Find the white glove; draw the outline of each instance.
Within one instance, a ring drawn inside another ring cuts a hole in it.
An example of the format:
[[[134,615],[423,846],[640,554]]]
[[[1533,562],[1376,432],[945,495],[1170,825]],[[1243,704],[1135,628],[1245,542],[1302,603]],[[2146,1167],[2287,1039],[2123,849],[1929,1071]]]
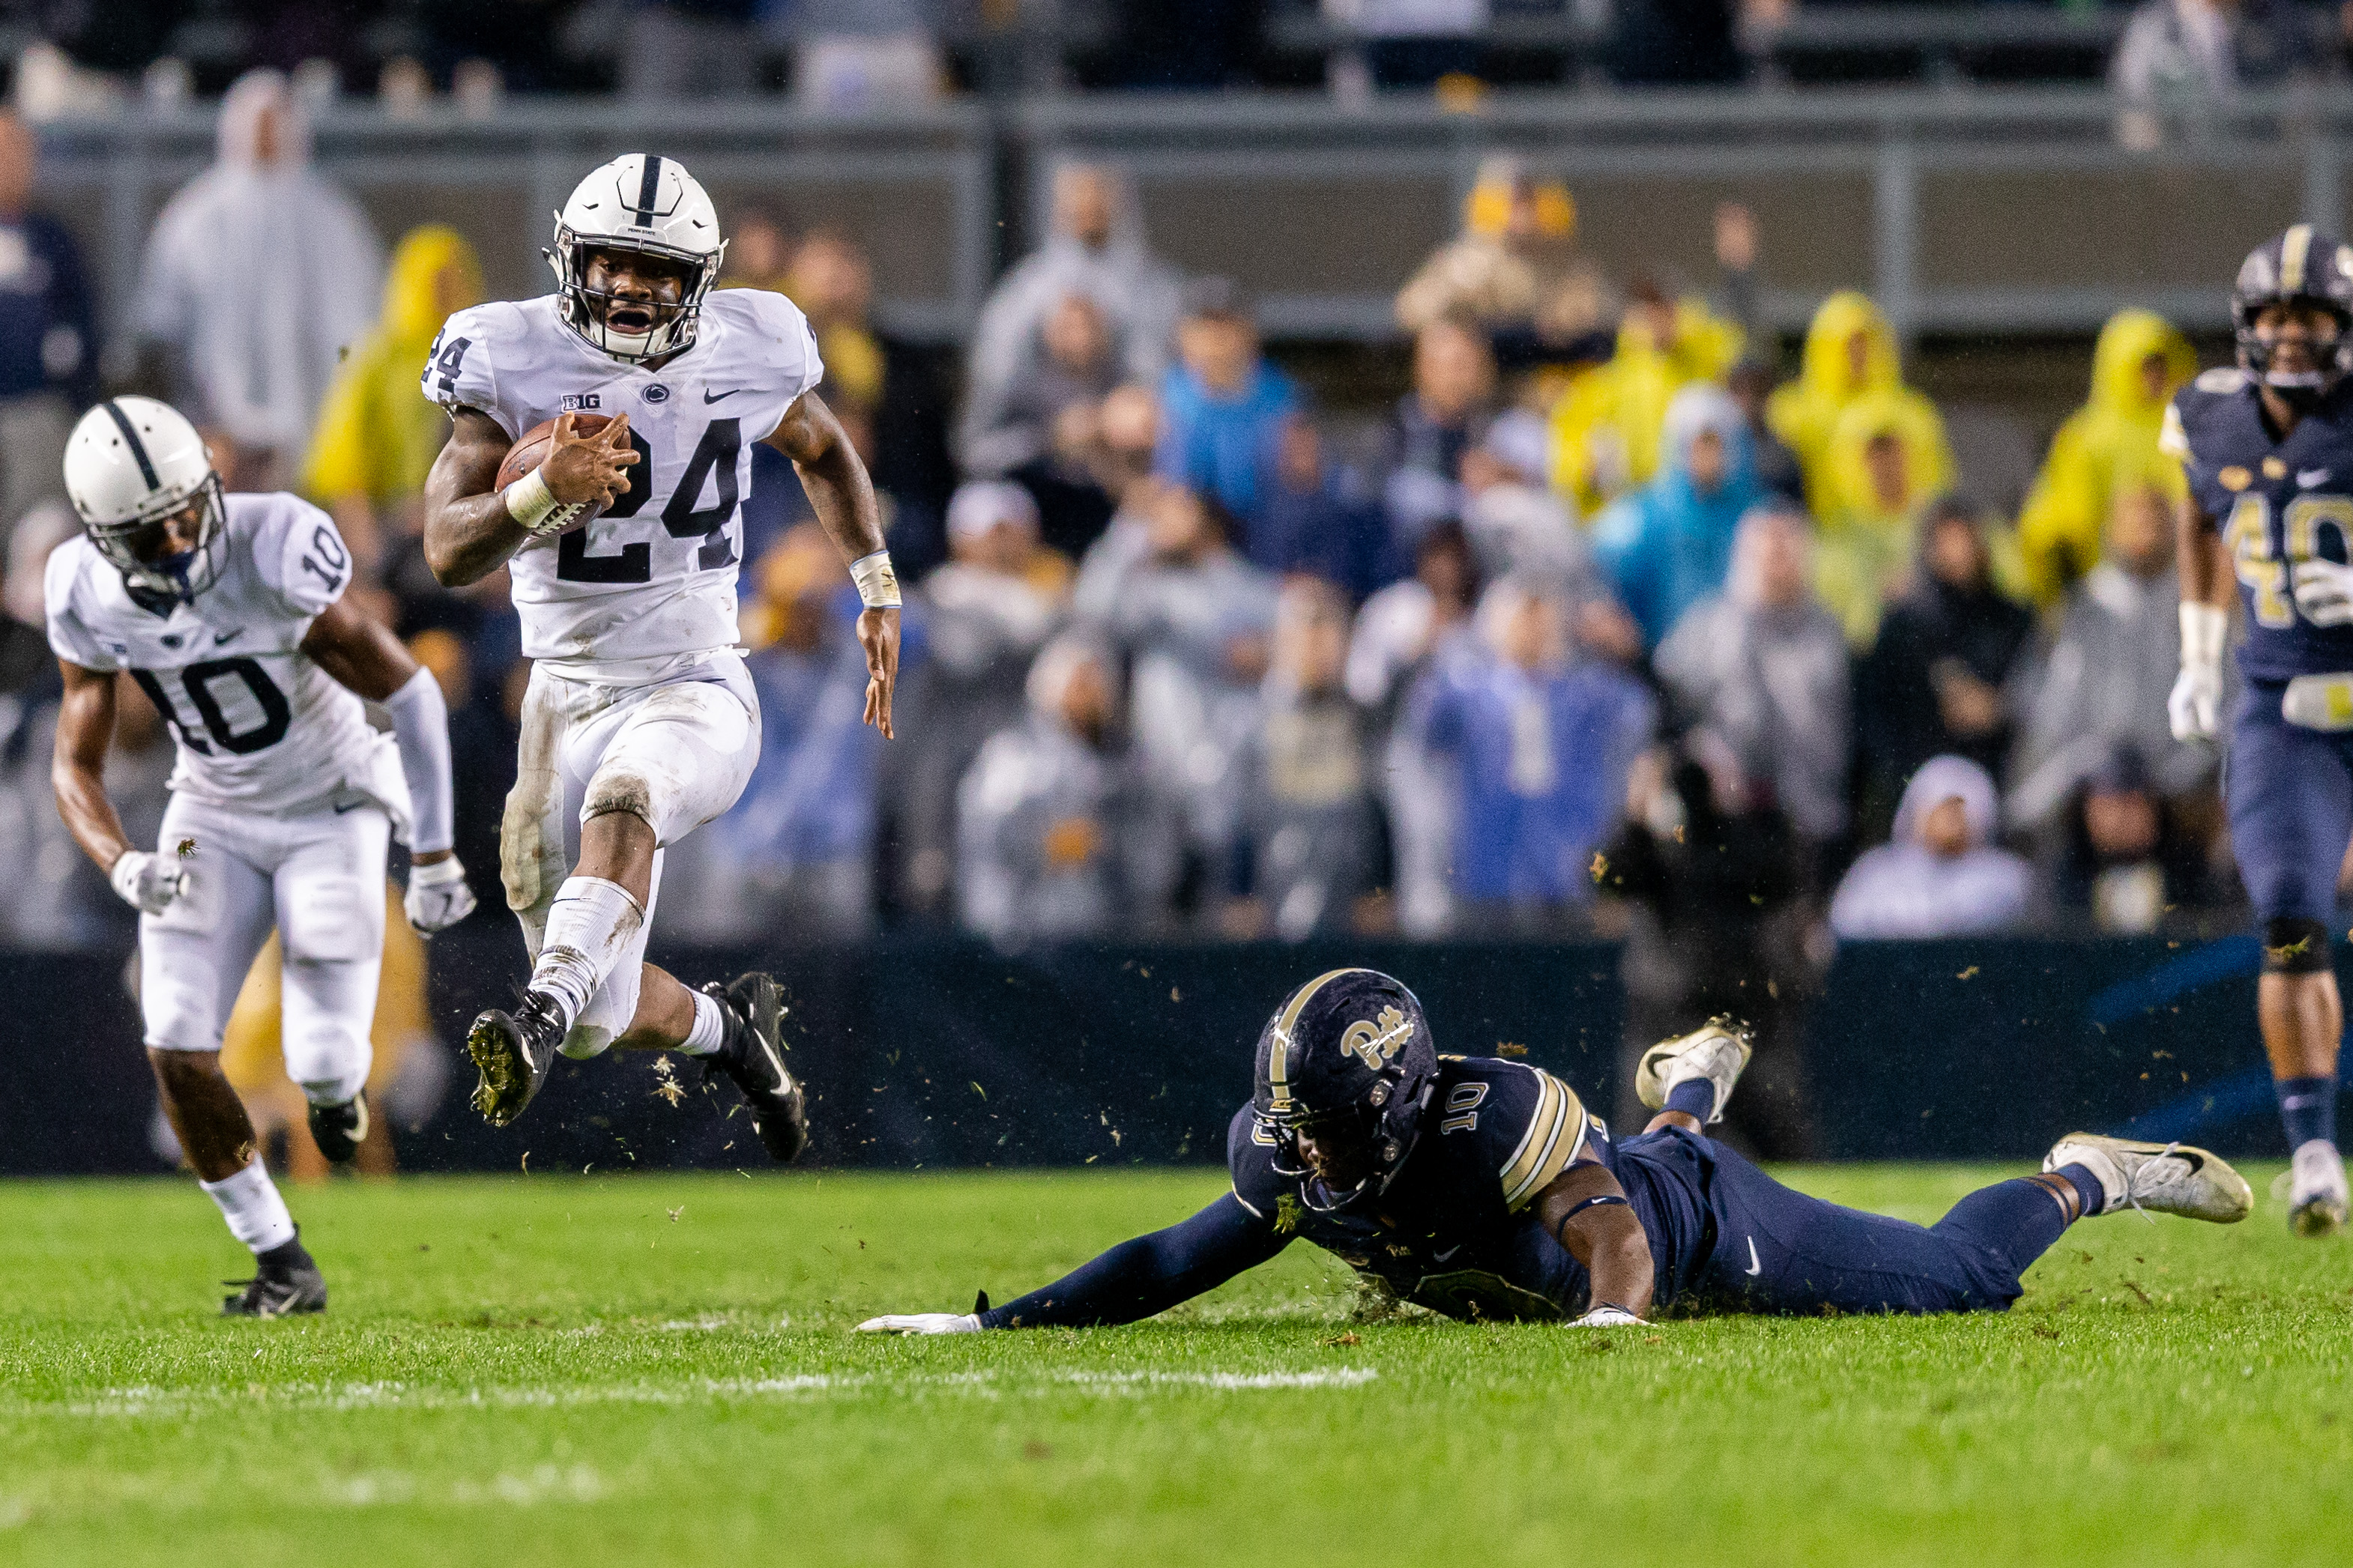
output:
[[[2179,742],[2212,741],[2219,731],[2219,715],[2223,688],[2222,654],[2228,633],[2228,612],[2209,605],[2185,601],[2179,607],[2181,636],[2181,668],[2168,702],[2172,736]]]
[[[466,881],[463,866],[454,856],[445,860],[412,866],[404,907],[408,921],[419,934],[428,937],[466,919],[476,909],[476,900]]]
[[[976,1314],[932,1313],[885,1315],[867,1320],[857,1326],[857,1331],[901,1334],[940,1334],[980,1331],[981,1324]]]
[[[2314,558],[2295,563],[2292,568],[2293,595],[2300,614],[2307,620],[2319,626],[2331,627],[2353,624],[2353,566],[2337,564],[2325,559]]]
[[[1610,1327],[1645,1326],[1645,1321],[1620,1307],[1606,1303],[1594,1305],[1586,1314],[1572,1321],[1569,1326],[1602,1328]]]
[[[160,915],[186,890],[186,871],[174,860],[162,855],[135,849],[125,851],[115,862],[109,874],[110,882],[120,898],[146,915]]]

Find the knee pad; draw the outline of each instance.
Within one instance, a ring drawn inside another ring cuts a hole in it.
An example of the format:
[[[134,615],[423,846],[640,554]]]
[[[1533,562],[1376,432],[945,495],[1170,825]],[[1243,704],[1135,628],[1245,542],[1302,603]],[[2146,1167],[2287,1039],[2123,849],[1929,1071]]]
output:
[[[381,954],[384,895],[380,885],[352,876],[307,876],[295,879],[283,889],[280,902],[281,940],[288,964],[361,963],[375,960]]]
[[[2295,974],[2327,973],[2332,969],[2329,931],[2326,922],[2306,916],[2272,917],[2265,924],[2263,970],[2267,973]]]
[[[656,810],[649,780],[636,772],[616,769],[611,771],[600,770],[591,781],[580,813],[583,824],[600,816],[617,813],[634,815],[652,826]]]
[[[172,983],[154,984],[151,976],[142,1001],[144,1045],[151,1049],[217,1055],[222,1044],[214,997]]]

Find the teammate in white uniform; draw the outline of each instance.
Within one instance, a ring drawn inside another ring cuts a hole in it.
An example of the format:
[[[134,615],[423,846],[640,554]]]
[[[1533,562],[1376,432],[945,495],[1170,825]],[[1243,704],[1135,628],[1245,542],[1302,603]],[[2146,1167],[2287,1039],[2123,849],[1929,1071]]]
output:
[[[258,1153],[252,1124],[217,1065],[225,1024],[250,964],[274,924],[284,946],[282,1048],[289,1075],[306,1093],[312,1135],[330,1160],[350,1161],[368,1127],[364,1091],[381,961],[386,842],[397,833],[414,852],[406,914],[427,935],[463,919],[474,905],[455,856],[446,710],[438,686],[387,630],[343,600],[352,560],[330,516],[290,494],[224,495],[195,427],[170,406],[126,396],[89,411],[69,437],[64,480],[86,530],[49,556],[45,582],[47,632],[65,679],[52,775],[63,820],[123,898],[140,910],[140,977],[145,1038],[165,1109],[186,1156],[235,1235],[257,1255],[257,1275],[224,1311],[260,1317],[323,1310],[326,1289]],[[129,672],[168,721],[177,744],[171,799],[154,853],[132,847],[104,790],[101,767],[114,727],[118,672]],[[362,698],[385,704],[393,735],[370,728]]]
[[[523,709],[517,783],[501,822],[501,877],[534,961],[526,993],[514,1011],[485,1010],[470,1031],[469,1050],[482,1076],[473,1100],[494,1125],[513,1121],[543,1086],[556,1051],[585,1058],[613,1044],[699,1054],[738,1084],[771,1156],[788,1162],[807,1142],[804,1099],[779,1056],[777,986],[764,973],[692,992],[643,959],[664,847],[730,808],[746,785],[760,746],[758,704],[737,649],[736,585],[743,545],[737,503],[749,488],[751,444],[765,441],[792,458],[820,521],[842,551],[866,605],[857,626],[871,673],[864,717],[889,736],[899,637],[899,601],[870,480],[837,420],[813,390],[824,373],[808,323],[789,300],[766,290],[712,290],[724,248],[714,207],[674,159],[629,153],[592,172],[556,216],[554,295],[459,311],[443,328],[422,384],[456,422],[426,486],[425,552],[440,582],[470,584],[508,563],[526,655],[535,661]],[[543,463],[500,491],[496,476],[512,443],[548,419],[560,421]],[[586,412],[612,420],[594,437],[576,434],[571,416]],[[565,532],[586,504],[609,502],[602,517]]]

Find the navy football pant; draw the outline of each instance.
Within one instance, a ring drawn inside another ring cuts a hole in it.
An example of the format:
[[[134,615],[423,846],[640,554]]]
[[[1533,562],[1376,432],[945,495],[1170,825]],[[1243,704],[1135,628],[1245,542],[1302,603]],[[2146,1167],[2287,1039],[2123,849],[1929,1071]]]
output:
[[[2280,714],[2284,683],[2249,680],[2234,711],[2224,784],[2232,846],[2258,919],[2297,917],[2327,921],[2335,911],[2337,874],[2353,831],[2353,732],[2323,732],[2291,725]]]
[[[1772,1313],[1922,1313],[2005,1310],[2021,1295],[2020,1275],[2066,1230],[2067,1221],[2057,1196],[2039,1182],[2009,1180],[1970,1194],[1932,1227],[1847,1208],[1786,1188],[1724,1144],[1708,1143],[1704,1185],[1715,1234],[1712,1250],[1693,1291],[1694,1304],[1704,1310]]]

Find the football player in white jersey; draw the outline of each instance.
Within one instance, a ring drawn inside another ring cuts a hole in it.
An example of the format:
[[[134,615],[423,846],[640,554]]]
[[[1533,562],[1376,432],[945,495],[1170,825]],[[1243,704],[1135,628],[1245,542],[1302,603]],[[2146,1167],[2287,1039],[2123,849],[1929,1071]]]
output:
[[[737,1083],[770,1155],[789,1162],[807,1142],[804,1097],[779,1057],[777,987],[765,973],[693,992],[643,959],[665,847],[729,809],[745,787],[760,750],[760,712],[737,646],[736,587],[752,444],[765,441],[792,459],[820,521],[842,552],[865,605],[856,629],[871,671],[864,718],[890,736],[901,604],[868,475],[836,419],[814,391],[824,373],[807,321],[779,293],[713,289],[725,245],[709,196],[674,159],[632,153],[591,172],[556,216],[554,295],[460,310],[446,325],[423,377],[426,394],[449,409],[456,426],[426,485],[427,562],[445,584],[470,584],[508,563],[532,677],[523,706],[517,783],[501,821],[501,877],[534,962],[517,1007],[480,1013],[468,1040],[481,1078],[473,1100],[494,1125],[512,1122],[543,1085],[556,1052],[588,1058],[614,1044],[696,1054]],[[558,421],[544,459],[501,490],[496,480],[512,444],[547,420]],[[592,437],[573,428],[583,412],[611,419]],[[589,504],[606,508],[584,527],[572,526]]]
[[[70,435],[63,477],[85,531],[49,556],[44,583],[48,637],[64,676],[52,775],[62,819],[123,899],[140,910],[140,996],[147,1046],[166,1114],[202,1184],[257,1259],[257,1276],[224,1304],[227,1314],[272,1316],[323,1310],[326,1288],[257,1151],[254,1128],[217,1064],[225,1024],[248,971],[273,925],[283,943],[282,1048],[289,1075],[307,1095],[311,1132],[329,1159],[347,1163],[366,1133],[370,1037],[381,967],[386,843],[399,834],[413,850],[406,916],[427,935],[465,918],[474,902],[454,854],[448,734],[439,687],[389,632],[344,599],[352,559],[330,516],[290,494],[225,495],[196,428],[168,405],[129,395],[91,408]],[[173,794],[153,853],[130,845],[103,786],[102,763],[114,729],[118,672],[129,672],[161,712],[176,739]],[[384,704],[393,733],[371,728],[361,699]]]

